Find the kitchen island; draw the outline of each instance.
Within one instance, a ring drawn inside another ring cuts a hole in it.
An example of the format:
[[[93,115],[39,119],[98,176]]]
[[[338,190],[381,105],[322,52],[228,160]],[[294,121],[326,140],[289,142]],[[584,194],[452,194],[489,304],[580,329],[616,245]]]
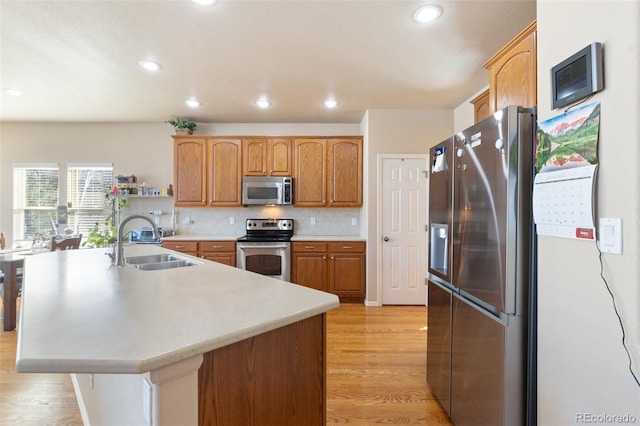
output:
[[[85,423],[105,424],[325,424],[325,312],[339,306],[336,296],[182,254],[198,265],[154,271],[138,269],[132,266],[113,267],[105,248],[44,253],[26,259],[16,361],[17,372],[71,373]],[[125,257],[174,252],[151,245],[135,245],[125,247]]]

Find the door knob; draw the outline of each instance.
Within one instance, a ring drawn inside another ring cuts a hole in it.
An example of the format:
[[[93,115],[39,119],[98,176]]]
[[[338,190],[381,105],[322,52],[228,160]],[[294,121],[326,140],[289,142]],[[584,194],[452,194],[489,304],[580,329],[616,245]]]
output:
[[[382,239],[386,242],[390,241],[389,240],[389,237],[387,236],[386,236]]]

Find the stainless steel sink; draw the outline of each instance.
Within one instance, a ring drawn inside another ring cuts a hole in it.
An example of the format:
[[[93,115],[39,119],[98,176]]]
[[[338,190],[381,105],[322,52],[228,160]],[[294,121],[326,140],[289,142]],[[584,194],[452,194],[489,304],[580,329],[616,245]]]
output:
[[[124,258],[125,264],[137,265],[142,264],[154,263],[171,261],[178,260],[185,260],[184,258],[171,254],[158,254],[156,255],[149,255],[128,257]]]
[[[158,270],[171,269],[191,266],[198,265],[198,263],[187,260],[173,260],[170,261],[151,263],[140,264],[134,265],[138,269],[146,271],[153,270]]]
[[[159,254],[157,255],[136,256],[125,258],[125,264],[133,266],[140,270],[148,271],[170,269],[192,266],[199,265],[199,262],[194,261],[171,254]]]

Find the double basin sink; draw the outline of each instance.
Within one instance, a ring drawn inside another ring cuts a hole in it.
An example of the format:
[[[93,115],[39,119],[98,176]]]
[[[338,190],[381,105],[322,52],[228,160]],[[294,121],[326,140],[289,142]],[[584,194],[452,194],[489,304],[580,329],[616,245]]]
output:
[[[198,265],[201,263],[172,254],[157,254],[155,255],[149,255],[125,257],[124,261],[126,265],[133,266],[140,270],[148,271],[157,270],[171,269],[192,266]]]

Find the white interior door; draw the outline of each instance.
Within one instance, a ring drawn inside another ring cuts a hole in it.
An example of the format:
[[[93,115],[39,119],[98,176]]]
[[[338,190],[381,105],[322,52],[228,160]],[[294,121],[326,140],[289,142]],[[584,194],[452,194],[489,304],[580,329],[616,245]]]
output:
[[[381,290],[382,294],[381,300],[383,305],[426,305],[426,235],[425,228],[427,221],[427,186],[425,172],[428,168],[428,155],[386,156],[382,156],[380,164],[382,180],[380,198],[382,204],[379,209],[381,213],[380,244],[379,274],[382,278]]]

